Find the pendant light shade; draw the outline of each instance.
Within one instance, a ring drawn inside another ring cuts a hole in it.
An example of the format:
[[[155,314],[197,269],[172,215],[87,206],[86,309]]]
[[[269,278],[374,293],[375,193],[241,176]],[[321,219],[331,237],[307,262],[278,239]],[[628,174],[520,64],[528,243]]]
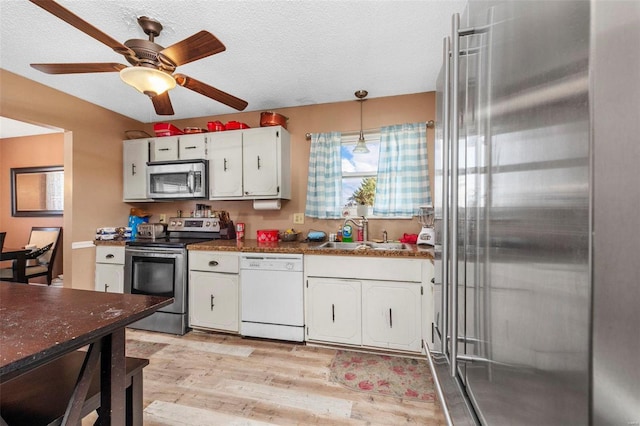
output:
[[[354,93],[360,103],[360,131],[359,138],[356,145],[352,151],[354,153],[360,154],[369,153],[370,151],[366,145],[366,142],[364,137],[363,128],[362,110],[363,108],[362,103],[366,100],[364,99],[369,93],[365,90],[359,90]]]
[[[133,87],[140,92],[151,97],[159,95],[176,87],[176,80],[169,74],[154,68],[139,66],[123,68],[120,72],[120,76],[123,81]]]

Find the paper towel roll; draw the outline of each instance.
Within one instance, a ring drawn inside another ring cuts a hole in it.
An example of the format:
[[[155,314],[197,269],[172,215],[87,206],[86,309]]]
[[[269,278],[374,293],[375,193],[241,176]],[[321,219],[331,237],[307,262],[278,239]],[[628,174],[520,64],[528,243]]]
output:
[[[256,210],[280,210],[281,208],[281,200],[277,199],[273,200],[254,200],[253,204],[253,208]]]

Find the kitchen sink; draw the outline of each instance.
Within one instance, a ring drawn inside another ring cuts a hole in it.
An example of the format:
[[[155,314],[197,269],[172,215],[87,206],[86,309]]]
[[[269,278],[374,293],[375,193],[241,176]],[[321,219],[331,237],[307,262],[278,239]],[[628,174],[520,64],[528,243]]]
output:
[[[326,242],[317,247],[317,249],[352,250],[412,250],[409,245],[402,243],[396,243],[392,242],[388,243],[379,243],[367,241],[365,242]]]

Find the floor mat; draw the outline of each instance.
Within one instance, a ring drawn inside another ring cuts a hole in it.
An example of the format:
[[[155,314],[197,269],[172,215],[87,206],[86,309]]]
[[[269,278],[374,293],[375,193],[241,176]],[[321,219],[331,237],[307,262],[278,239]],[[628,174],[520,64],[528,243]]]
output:
[[[427,361],[423,360],[393,356],[339,350],[333,360],[330,369],[330,380],[353,390],[373,393],[401,398],[432,402],[437,401],[432,376]]]

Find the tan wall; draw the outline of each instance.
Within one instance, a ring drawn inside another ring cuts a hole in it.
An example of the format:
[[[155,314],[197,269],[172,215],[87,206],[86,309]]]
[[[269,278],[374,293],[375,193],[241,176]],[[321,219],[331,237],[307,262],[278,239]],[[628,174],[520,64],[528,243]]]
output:
[[[306,190],[310,143],[305,137],[307,132],[347,131],[357,131],[360,127],[360,113],[359,104],[355,101],[279,109],[275,111],[289,117],[288,128],[291,135],[292,157],[292,200],[283,202],[281,211],[257,211],[253,210],[251,201],[196,201],[212,205],[214,209],[221,209],[229,211],[233,220],[246,223],[246,237],[255,239],[256,230],[265,228],[282,230],[292,227],[306,232],[310,229],[336,233],[339,221],[305,218],[305,225],[293,225],[293,214],[305,211]],[[371,129],[386,125],[433,120],[435,119],[435,92],[418,94],[368,99],[363,106],[363,129]],[[388,231],[389,238],[398,239],[405,233],[418,233],[420,226],[416,220],[387,220],[370,220],[370,238],[381,238],[383,229]],[[231,120],[243,121],[251,127],[259,127],[260,112],[248,112],[222,116],[170,121],[178,127],[197,127],[206,128],[207,121],[218,119],[224,123]],[[154,214],[150,220],[159,221],[159,214],[175,215],[178,208],[186,213],[194,209],[196,202],[167,202],[163,203],[140,203],[131,205],[145,209]],[[434,130],[428,129],[428,138],[430,178],[433,183]]]
[[[122,141],[125,130],[145,128],[140,123],[107,110],[6,71],[0,69],[0,112],[6,117],[35,124],[53,126],[64,130],[65,206],[63,239],[65,286],[93,289],[94,271],[94,249],[71,250],[72,242],[93,240],[95,228],[105,223],[114,223],[127,215],[129,206],[122,203]]]
[[[71,250],[72,242],[93,240],[96,227],[126,224],[129,210],[133,206],[145,208],[155,214],[151,221],[157,221],[159,213],[174,214],[177,209],[188,211],[194,208],[196,202],[179,202],[126,204],[122,202],[122,142],[125,130],[138,129],[152,133],[152,125],[138,122],[0,69],[0,111],[3,116],[35,124],[55,126],[64,130],[65,203],[64,228],[64,262],[65,286],[89,289],[93,287],[94,249]],[[214,208],[228,210],[235,221],[244,221],[247,225],[247,237],[254,237],[256,230],[264,227],[283,229],[293,226],[292,213],[304,212],[309,150],[310,142],[305,139],[306,132],[355,131],[360,127],[359,105],[355,100],[339,103],[315,105],[275,110],[289,117],[288,128],[291,134],[292,150],[292,200],[283,202],[281,211],[253,211],[251,201],[210,202]],[[435,119],[435,93],[425,93],[375,99],[374,95],[364,103],[363,128],[369,129],[387,125]],[[414,220],[373,220],[370,225],[371,238],[379,238],[384,228],[388,231],[390,238],[397,239],[404,233],[417,233],[420,225]],[[206,127],[207,121],[218,119],[224,122],[235,120],[245,122],[252,127],[259,126],[259,112],[248,112],[211,117],[170,121],[178,127]],[[304,226],[294,226],[303,231],[313,229],[335,232],[339,221],[306,219]],[[431,177],[433,182],[433,129],[428,131]]]
[[[0,139],[0,231],[6,231],[5,247],[22,247],[27,244],[32,226],[63,226],[63,218],[59,216],[53,217],[11,217],[11,180],[10,169],[15,168],[53,166],[62,165],[64,161],[64,134],[50,134],[46,135]],[[63,272],[62,264],[63,251],[59,249],[54,268],[54,277]],[[41,278],[37,281],[45,282],[45,278]]]

